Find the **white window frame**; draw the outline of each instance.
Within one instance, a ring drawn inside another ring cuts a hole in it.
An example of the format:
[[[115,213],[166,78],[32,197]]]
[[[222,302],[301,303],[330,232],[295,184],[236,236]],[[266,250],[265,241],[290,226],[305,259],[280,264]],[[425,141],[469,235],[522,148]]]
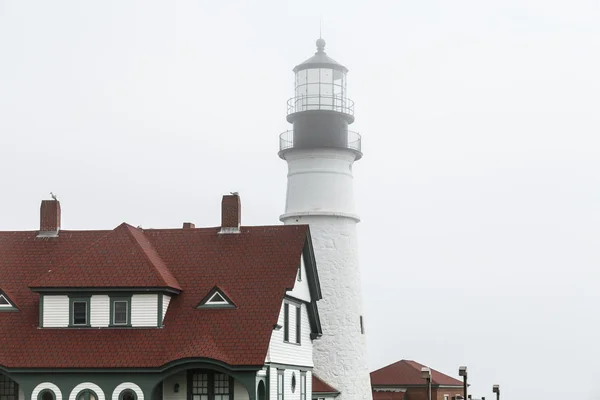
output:
[[[4,299],[5,300],[7,304],[0,304],[0,308],[13,308],[13,306],[12,304],[5,295],[0,293],[0,298]]]
[[[205,302],[205,305],[231,305],[219,291],[215,291],[211,297]],[[219,296],[222,300],[214,300],[215,296]]]

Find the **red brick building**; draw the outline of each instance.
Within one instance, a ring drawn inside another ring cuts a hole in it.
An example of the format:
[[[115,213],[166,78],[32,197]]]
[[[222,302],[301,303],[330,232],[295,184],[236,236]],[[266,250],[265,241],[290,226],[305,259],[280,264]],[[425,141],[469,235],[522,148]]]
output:
[[[421,368],[426,366],[411,360],[401,360],[370,373],[373,398],[373,400],[427,400],[427,383],[421,376]],[[432,400],[453,400],[462,399],[463,393],[463,382],[442,373],[431,368],[432,380],[432,385],[431,396]]]

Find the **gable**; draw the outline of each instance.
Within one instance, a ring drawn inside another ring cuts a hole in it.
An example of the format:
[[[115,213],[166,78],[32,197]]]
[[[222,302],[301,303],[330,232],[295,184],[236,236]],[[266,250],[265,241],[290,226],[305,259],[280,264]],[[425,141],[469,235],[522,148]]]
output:
[[[296,272],[296,280],[293,289],[287,293],[288,296],[307,302],[311,302],[311,297],[309,285],[309,279],[307,275],[305,262],[304,259],[304,255],[302,255],[300,261],[297,274]]]

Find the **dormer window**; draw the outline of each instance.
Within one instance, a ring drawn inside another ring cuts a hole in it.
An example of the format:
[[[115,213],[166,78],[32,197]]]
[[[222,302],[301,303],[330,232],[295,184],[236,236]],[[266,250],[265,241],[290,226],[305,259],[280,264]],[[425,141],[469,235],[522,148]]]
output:
[[[196,308],[236,308],[235,304],[231,300],[219,287],[215,286],[200,303]]]
[[[110,311],[111,313],[110,326],[131,326],[131,297],[111,297]]]
[[[10,300],[7,295],[0,290],[0,311],[11,311],[16,310],[16,308]]]
[[[215,292],[209,299],[205,304],[206,305],[211,305],[216,306],[223,305],[227,305],[229,304],[223,297],[219,292]]]
[[[79,297],[77,298],[70,298],[70,326],[77,327],[90,327],[90,297]]]

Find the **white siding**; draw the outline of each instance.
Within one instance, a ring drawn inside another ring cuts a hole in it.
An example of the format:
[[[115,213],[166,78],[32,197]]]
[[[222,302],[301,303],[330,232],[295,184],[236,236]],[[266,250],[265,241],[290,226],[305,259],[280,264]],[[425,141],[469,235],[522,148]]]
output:
[[[54,384],[50,382],[45,382],[37,385],[32,392],[31,396],[31,400],[38,400],[38,396],[41,391],[46,389],[51,390],[54,394],[56,400],[62,400],[62,393],[60,389]],[[20,388],[19,393],[19,400],[24,400],[24,396]]]
[[[83,390],[88,389],[92,390],[93,391],[97,394],[98,398],[98,400],[106,400],[105,395],[103,391],[99,386],[94,383],[90,382],[86,382],[79,384],[73,388],[69,396],[69,400],[76,400],[77,395]]]
[[[239,381],[235,380],[234,381],[234,394],[233,398],[236,400],[249,400],[249,396],[248,392],[244,386]]]
[[[110,320],[110,299],[108,295],[95,295],[91,296],[90,305],[90,323],[92,327],[108,327]]]
[[[301,280],[299,281],[296,279],[295,285],[292,291],[288,292],[287,295],[307,302],[311,302],[310,289],[309,291],[308,281],[306,273],[306,269],[304,261],[304,257],[302,254],[300,267],[301,275]]]
[[[300,400],[300,371],[295,369],[287,369],[284,373],[284,400]],[[291,386],[292,379],[292,375],[295,375],[296,383],[295,391],[292,394],[292,384]]]
[[[131,323],[132,327],[144,327],[157,326],[158,314],[158,294],[138,294],[132,296],[131,303]]]
[[[60,295],[43,295],[43,327],[68,327],[69,323],[69,296]]]
[[[284,343],[284,307],[282,303],[278,323],[283,327],[279,330],[273,330],[270,343],[269,348],[265,362],[267,363],[271,362],[283,364],[313,367],[313,345],[310,336],[311,332],[306,305],[301,303],[301,341],[300,345],[293,343]],[[289,315],[290,323],[290,340],[295,341],[296,321],[296,316],[295,307],[290,304],[290,311]]]
[[[312,398],[312,371],[307,371],[306,374],[306,386],[307,394],[306,398],[307,400]]]
[[[164,320],[167,312],[171,297],[167,295],[163,295],[163,303],[162,316],[164,322]]]
[[[269,368],[269,399],[272,400],[277,400],[277,383],[278,375],[277,377],[278,372],[277,368],[276,368],[272,366],[270,367]]]
[[[124,390],[129,389],[135,392],[137,396],[137,400],[144,400],[144,396],[143,392],[140,387],[136,384],[131,382],[125,382],[118,385],[113,392],[112,396],[112,400],[119,400],[120,393]]]
[[[182,372],[168,377],[163,381],[163,400],[187,400],[187,377],[186,372]],[[178,394],[174,392],[174,387],[176,383],[180,385]]]

